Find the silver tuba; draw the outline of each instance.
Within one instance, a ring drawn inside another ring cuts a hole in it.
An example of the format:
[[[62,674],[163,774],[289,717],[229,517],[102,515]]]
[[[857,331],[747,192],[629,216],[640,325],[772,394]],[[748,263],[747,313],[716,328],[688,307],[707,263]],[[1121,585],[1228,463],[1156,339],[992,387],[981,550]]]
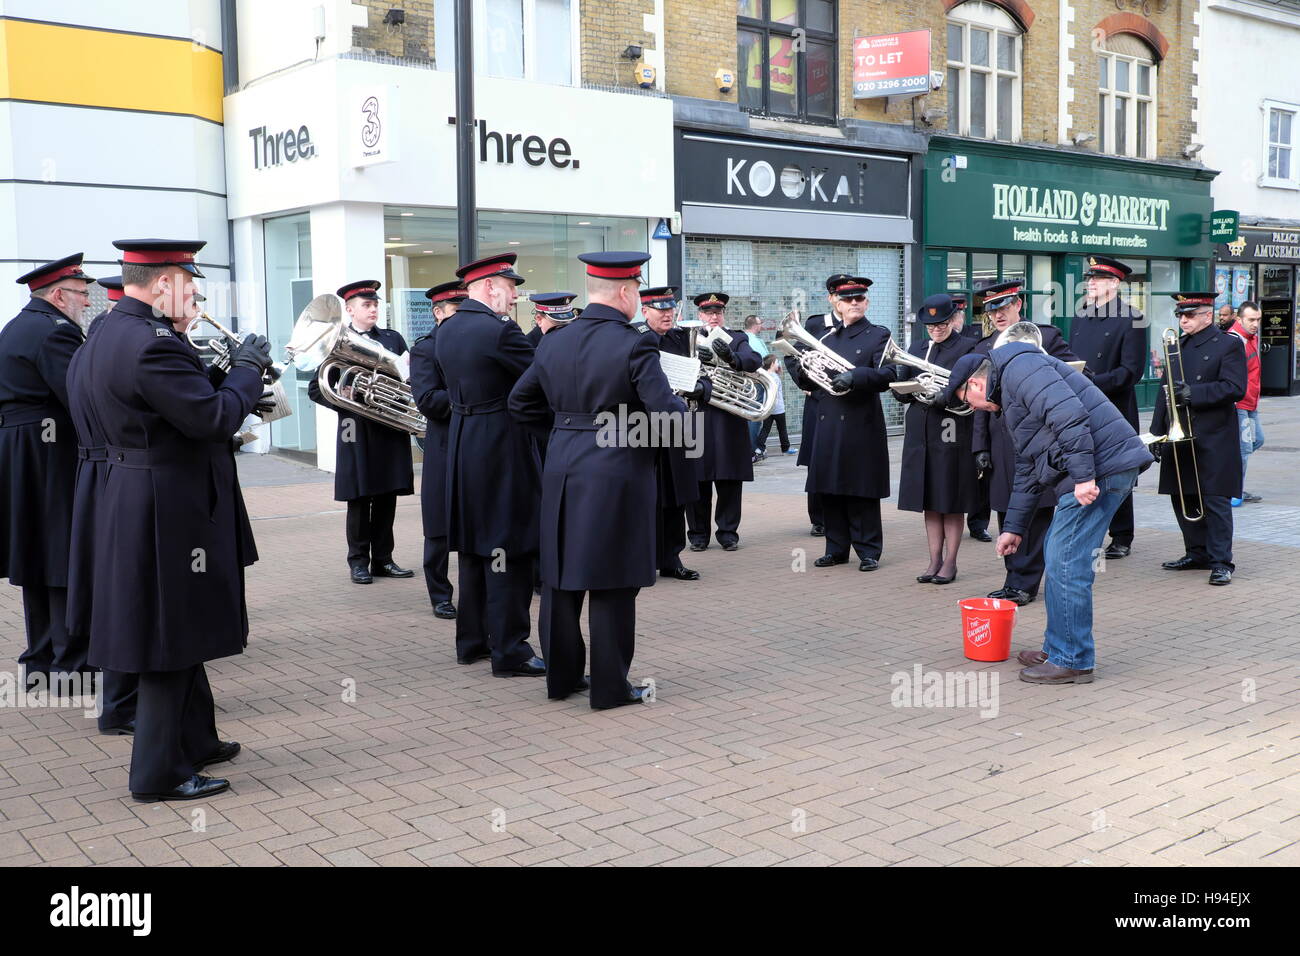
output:
[[[688,327],[690,343],[689,350],[692,356],[702,356],[700,373],[709,378],[712,388],[709,405],[749,421],[761,422],[771,415],[781,386],[779,378],[773,373],[763,369],[753,372],[741,372],[720,364],[712,353],[712,343],[720,339],[730,346],[730,338],[725,329],[718,327],[703,335],[701,326]]]
[[[782,337],[773,343],[773,350],[797,358],[804,375],[818,386],[835,396],[847,395],[847,390],[836,389],[831,382],[839,373],[853,370],[854,365],[825,345],[803,327],[797,310],[793,310],[779,323]]]
[[[949,383],[950,370],[912,355],[898,347],[891,337],[886,346],[880,365],[901,365],[919,370],[916,378],[907,381],[890,383],[890,388],[898,392],[908,392],[919,402],[926,405],[933,405],[938,402]],[[970,405],[963,403],[959,406],[946,408],[952,415],[969,416],[974,410]]]
[[[304,371],[317,370],[318,387],[333,406],[419,437],[424,436],[427,423],[415,404],[409,383],[409,357],[394,353],[350,328],[334,295],[322,294],[309,303],[296,322],[286,351],[293,366]],[[338,372],[337,381],[330,383],[334,372]]]
[[[197,350],[201,348],[201,343],[196,340],[195,334],[202,323],[210,326],[218,333],[203,344],[213,355],[212,366],[222,371],[230,371],[234,351],[240,346],[248,333],[234,333],[205,312],[200,312],[185,332],[185,339]],[[253,412],[262,422],[269,423],[290,416],[292,412],[284,388],[279,380],[283,369],[274,366],[263,373],[264,392],[263,399],[270,398],[274,403],[274,408],[266,412]]]

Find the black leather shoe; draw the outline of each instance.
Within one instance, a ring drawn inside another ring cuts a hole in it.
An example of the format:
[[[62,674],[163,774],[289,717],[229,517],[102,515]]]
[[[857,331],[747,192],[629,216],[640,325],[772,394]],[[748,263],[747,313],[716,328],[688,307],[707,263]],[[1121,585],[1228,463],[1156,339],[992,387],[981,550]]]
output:
[[[680,566],[675,568],[660,569],[659,574],[662,576],[684,581],[692,581],[700,579],[700,572]]]
[[[816,537],[825,537],[825,530],[823,525],[813,525],[810,531],[810,535]]]
[[[704,542],[692,541],[690,543],[690,550],[694,552],[701,552],[707,549],[709,546],[707,541]]]
[[[390,561],[372,568],[372,575],[376,577],[405,578],[413,577],[414,572],[408,569],[404,569]]]
[[[493,676],[500,677],[529,676],[543,676],[547,673],[544,661],[540,658],[535,656],[515,667],[501,671],[493,670]]]
[[[612,704],[602,706],[592,705],[592,709],[608,709],[642,702],[645,694],[645,688],[639,687],[630,688],[626,697]]]
[[[1010,587],[1005,587],[986,595],[990,598],[1010,600],[1020,606],[1027,605],[1035,600],[1035,596],[1023,590]]]
[[[865,572],[877,570],[880,564],[876,559],[867,557],[869,558],[861,558],[859,565],[859,571]]]
[[[110,728],[100,729],[100,734],[109,736],[120,735],[134,735],[135,731],[135,725],[134,721],[129,721],[128,723]]]
[[[369,570],[364,567],[353,567],[351,570],[351,581],[355,584],[363,584],[367,585],[373,583],[373,578]]]
[[[433,609],[434,616],[438,618],[451,620],[457,618],[457,611],[453,602],[449,601],[438,602]]]
[[[1232,578],[1232,572],[1225,568],[1216,568],[1211,571],[1208,582],[1210,585],[1221,586],[1230,585]]]
[[[207,757],[195,763],[196,773],[208,766],[228,761],[234,758],[241,750],[241,745],[236,741],[221,742],[216,750]]]
[[[729,540],[719,543],[724,551],[731,552],[738,550],[738,540]]]
[[[1176,560],[1163,562],[1161,566],[1163,569],[1177,571],[1197,569],[1204,570],[1209,569],[1209,565],[1190,556],[1186,555]]]
[[[141,802],[174,801],[203,799],[229,789],[229,781],[225,779],[205,777],[196,773],[173,790],[159,793],[131,793],[134,799]]]
[[[946,585],[951,583],[956,580],[958,574],[954,573],[951,577],[945,577],[937,575],[932,578],[932,583],[936,585]]]
[[[590,690],[589,674],[578,681],[574,686],[575,690]]]
[[[469,665],[484,659],[490,658],[491,654],[489,649],[484,649],[462,657],[457,656],[457,663],[463,665]]]
[[[916,577],[917,583],[930,583],[934,580],[935,576],[934,574],[923,574]]]
[[[969,534],[972,539],[986,543],[990,543],[994,540],[992,535],[985,529],[969,529]]]
[[[1131,555],[1131,546],[1118,544],[1112,542],[1104,551],[1104,557],[1107,559],[1120,559]]]
[[[814,560],[814,566],[820,568],[830,567],[847,563],[849,559],[847,555],[842,556],[836,555],[824,555]]]

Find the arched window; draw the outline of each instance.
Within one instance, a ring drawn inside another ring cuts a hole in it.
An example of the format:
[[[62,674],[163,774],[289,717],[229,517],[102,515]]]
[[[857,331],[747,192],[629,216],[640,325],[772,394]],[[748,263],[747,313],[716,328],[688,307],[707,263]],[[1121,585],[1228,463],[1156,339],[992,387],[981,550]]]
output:
[[[1020,25],[1001,7],[983,0],[969,0],[953,8],[948,15],[947,36],[948,132],[979,138],[1015,141],[1021,136],[1021,97],[1022,31]]]
[[[1098,147],[1101,152],[1140,158],[1154,158],[1156,154],[1156,114],[1157,68],[1151,49],[1140,39],[1129,33],[1115,33],[1106,38],[1098,55]]]

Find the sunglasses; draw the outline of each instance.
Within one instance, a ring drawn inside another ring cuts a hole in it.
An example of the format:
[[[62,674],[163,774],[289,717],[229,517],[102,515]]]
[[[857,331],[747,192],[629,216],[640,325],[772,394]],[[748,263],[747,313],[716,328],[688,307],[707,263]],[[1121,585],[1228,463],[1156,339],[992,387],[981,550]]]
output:
[[[836,296],[840,301],[851,302],[861,302],[866,301],[868,297],[865,293],[850,293],[848,294],[840,294]]]
[[[658,311],[672,311],[676,306],[672,304],[648,304],[644,307]]]

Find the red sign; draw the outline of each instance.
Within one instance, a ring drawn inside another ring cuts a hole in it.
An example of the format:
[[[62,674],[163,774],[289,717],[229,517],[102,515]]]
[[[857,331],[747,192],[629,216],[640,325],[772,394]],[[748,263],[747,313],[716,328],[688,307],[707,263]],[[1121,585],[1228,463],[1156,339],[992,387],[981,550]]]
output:
[[[895,34],[853,38],[853,74],[855,99],[927,93],[930,88],[930,30],[919,30]]]

